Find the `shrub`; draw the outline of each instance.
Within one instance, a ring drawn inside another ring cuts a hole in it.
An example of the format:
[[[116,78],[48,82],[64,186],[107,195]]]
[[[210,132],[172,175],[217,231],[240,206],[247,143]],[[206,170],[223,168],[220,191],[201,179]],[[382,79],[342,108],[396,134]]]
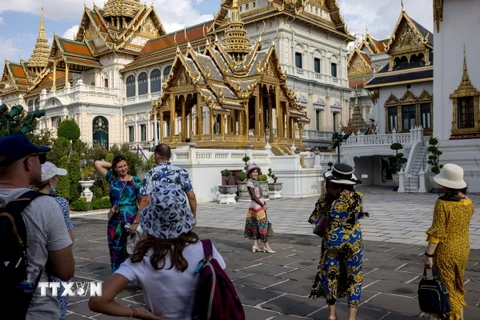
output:
[[[74,142],[79,139],[80,135],[80,129],[78,125],[74,120],[68,119],[61,121],[61,122],[58,127],[57,131],[57,135],[58,137],[62,137]]]
[[[268,176],[264,174],[259,174],[258,179],[258,181],[268,181]]]
[[[227,169],[225,169],[221,171],[221,175],[225,177],[225,181],[226,185],[230,185],[229,184],[231,177],[231,171]]]
[[[390,170],[394,173],[398,173],[402,167],[408,160],[405,158],[403,153],[400,153],[397,151],[403,149],[403,145],[399,143],[394,143],[389,147],[393,150],[395,150],[395,155],[389,156],[390,161],[391,160]]]
[[[86,150],[86,146],[84,142],[83,142],[79,139],[72,144],[73,150],[77,152],[78,154],[82,155],[84,154]]]
[[[109,197],[102,197],[100,198],[94,198],[91,203],[91,207],[93,210],[104,209],[108,209],[111,207],[111,203],[110,202]]]
[[[331,171],[333,164],[332,162],[328,162],[327,166],[329,167],[329,171]]]
[[[242,171],[238,173],[237,176],[237,180],[241,181],[245,181],[247,178],[246,172]]]
[[[271,167],[270,169],[269,167],[267,176],[271,178],[272,178],[273,182],[273,183],[277,183],[277,179],[278,179],[273,173]]]
[[[70,205],[71,210],[76,211],[86,211],[90,210],[90,206],[89,203],[82,201],[79,200],[72,202]]]
[[[68,170],[68,175],[70,178],[70,200],[78,199],[77,198],[81,196],[80,195],[82,190],[80,185],[79,182],[81,180],[80,167],[80,162],[79,155],[77,152],[73,152],[70,158],[70,161],[68,165],[67,172]]]
[[[248,163],[250,160],[250,156],[249,158],[246,154],[242,159],[242,160],[244,163],[244,170],[246,171],[248,168]]]
[[[444,153],[438,149],[439,145],[439,141],[438,138],[432,137],[429,140],[429,145],[428,149],[427,149],[430,155],[428,157],[428,164],[430,165],[430,169],[432,173],[436,174],[440,173],[440,169],[444,166],[439,164],[439,157]]]
[[[67,198],[65,199],[71,200],[70,193],[70,179],[69,172],[67,169],[67,175],[63,176],[59,176],[59,181],[57,185],[56,191],[56,195],[60,197]],[[60,160],[58,166],[58,167],[63,168],[68,168],[69,161],[68,156],[63,156]]]
[[[52,147],[51,152],[47,153],[47,160],[53,163],[60,168],[60,164],[62,157],[67,156],[70,154],[71,148],[71,144],[69,140],[63,137],[58,137],[55,141]],[[62,168],[66,168],[68,167],[64,167]]]

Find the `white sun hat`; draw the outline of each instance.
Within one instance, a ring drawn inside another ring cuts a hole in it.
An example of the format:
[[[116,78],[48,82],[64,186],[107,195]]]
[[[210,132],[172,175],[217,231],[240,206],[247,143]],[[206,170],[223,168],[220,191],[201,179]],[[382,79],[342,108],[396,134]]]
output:
[[[58,175],[60,176],[64,176],[67,174],[67,170],[63,169],[64,168],[59,168],[52,163],[50,162],[45,162],[42,166],[42,182],[44,182]]]
[[[467,183],[463,180],[464,174],[464,170],[460,166],[453,164],[445,164],[438,175],[434,176],[433,180],[442,186],[453,189],[463,189],[467,187]]]

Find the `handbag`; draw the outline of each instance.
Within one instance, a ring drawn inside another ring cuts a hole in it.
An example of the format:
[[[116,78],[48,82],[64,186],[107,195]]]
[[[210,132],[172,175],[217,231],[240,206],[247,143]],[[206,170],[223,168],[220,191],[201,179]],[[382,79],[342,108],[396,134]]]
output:
[[[108,220],[111,220],[112,217],[120,212],[119,206],[118,204],[114,204],[109,210],[107,214]],[[122,195],[128,181],[125,181],[124,185],[123,185],[119,198],[119,202],[120,200]]]
[[[438,279],[436,269],[432,268],[433,279],[428,279],[427,274],[427,268],[425,267],[422,279],[419,283],[418,292],[418,296],[419,306],[422,312],[433,314],[442,315],[447,313],[451,311],[450,301],[448,292],[446,290],[444,285],[440,279]]]
[[[268,227],[267,236],[270,237],[274,235],[274,232],[272,227],[272,223],[268,222]]]
[[[322,238],[326,235],[326,231],[328,227],[330,220],[329,216],[327,215],[321,215],[315,220],[314,224],[313,233]]]

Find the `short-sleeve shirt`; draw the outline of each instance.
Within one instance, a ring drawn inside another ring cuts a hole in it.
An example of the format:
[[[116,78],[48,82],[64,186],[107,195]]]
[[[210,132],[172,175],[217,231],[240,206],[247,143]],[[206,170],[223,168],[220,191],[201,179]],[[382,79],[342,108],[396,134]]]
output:
[[[140,195],[145,196],[151,196],[154,189],[156,185],[160,182],[173,183],[181,186],[182,190],[186,193],[193,190],[189,177],[188,172],[184,169],[173,165],[169,162],[163,162],[158,165],[146,173],[142,186],[140,190]]]
[[[112,171],[108,171],[104,179],[109,183],[110,187],[110,202],[113,204],[117,204],[121,206],[128,205],[136,205],[137,201],[137,194],[141,187],[141,183],[140,179],[136,176],[132,176],[132,179],[128,181],[124,181],[119,179],[115,177]]]
[[[72,221],[70,217],[70,214],[68,202],[65,198],[55,196],[57,197],[53,197],[60,206],[60,208],[64,217],[65,224],[67,228],[68,231],[72,230],[74,227]]]
[[[126,260],[115,273],[122,275],[131,281],[138,281],[142,286],[144,294],[144,300],[146,304],[154,314],[165,319],[188,320],[192,320],[192,313],[197,284],[199,277],[195,272],[199,262],[205,257],[201,241],[185,246],[182,253],[188,264],[187,268],[183,273],[174,267],[172,269],[170,256],[165,257],[165,267],[160,270],[155,270],[152,266],[150,260],[153,250],[149,250],[141,262],[136,263],[132,263],[130,259]],[[213,256],[217,261],[222,269],[226,268],[225,261],[213,245]]]
[[[27,271],[31,279],[35,279],[41,270],[43,270],[39,281],[45,282],[50,280],[44,269],[48,259],[49,251],[56,251],[61,250],[73,244],[64,223],[60,223],[64,218],[59,205],[52,197],[45,195],[34,199],[25,209],[22,214],[27,233],[27,254],[29,261],[29,265]],[[59,307],[57,297],[47,293],[43,298],[40,294],[41,289],[37,289],[34,294],[26,318],[28,320],[44,320],[59,319],[60,315]],[[0,189],[0,198],[6,203],[17,198],[26,192],[32,190],[25,188],[17,189]]]

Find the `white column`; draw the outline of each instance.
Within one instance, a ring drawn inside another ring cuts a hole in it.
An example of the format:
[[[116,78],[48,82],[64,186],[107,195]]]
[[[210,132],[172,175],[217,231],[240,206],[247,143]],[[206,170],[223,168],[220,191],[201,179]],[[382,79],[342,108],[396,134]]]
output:
[[[157,131],[158,129],[157,114],[158,113],[154,112],[154,136],[155,146],[159,145],[158,144],[158,131]]]

